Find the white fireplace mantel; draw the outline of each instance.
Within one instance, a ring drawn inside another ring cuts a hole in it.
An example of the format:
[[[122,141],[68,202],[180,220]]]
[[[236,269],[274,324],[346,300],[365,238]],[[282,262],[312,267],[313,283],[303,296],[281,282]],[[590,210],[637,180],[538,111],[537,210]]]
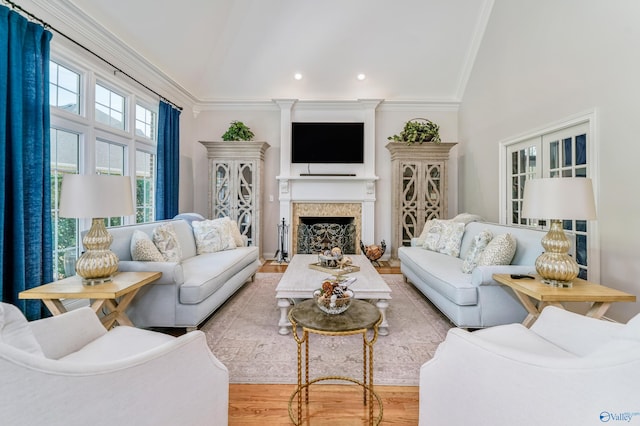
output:
[[[381,100],[363,100],[339,102],[313,102],[288,99],[275,101],[281,109],[280,175],[276,177],[279,183],[280,216],[288,224],[292,224],[293,203],[320,203],[325,204],[360,203],[362,207],[360,221],[362,228],[359,233],[363,241],[374,241],[375,221],[376,182],[378,178],[375,173],[375,111]],[[363,164],[344,165],[340,164],[323,164],[303,165],[291,163],[291,123],[295,121],[357,121],[364,122],[365,130],[365,152]],[[290,229],[289,238],[295,238],[296,229]],[[330,209],[323,209],[330,213]],[[288,247],[292,247],[291,240]]]

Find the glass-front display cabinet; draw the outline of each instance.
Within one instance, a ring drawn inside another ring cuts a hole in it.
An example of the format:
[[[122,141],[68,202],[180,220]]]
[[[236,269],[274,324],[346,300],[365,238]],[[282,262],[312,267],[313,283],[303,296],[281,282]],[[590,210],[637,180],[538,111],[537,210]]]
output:
[[[391,152],[392,170],[393,206],[392,211],[392,232],[391,259],[397,259],[397,249],[401,246],[410,246],[412,238],[419,236],[424,226],[425,222],[431,219],[446,218],[447,214],[448,184],[447,179],[448,174],[447,167],[450,149],[457,143],[425,143],[408,145],[402,142],[391,142],[385,146]]]
[[[249,245],[258,246],[262,259],[262,250],[260,242],[262,198],[262,186],[264,171],[264,153],[271,146],[265,142],[243,141],[200,141],[207,149],[207,154],[209,162],[209,217],[213,219],[227,216],[236,221],[242,235],[247,237]]]

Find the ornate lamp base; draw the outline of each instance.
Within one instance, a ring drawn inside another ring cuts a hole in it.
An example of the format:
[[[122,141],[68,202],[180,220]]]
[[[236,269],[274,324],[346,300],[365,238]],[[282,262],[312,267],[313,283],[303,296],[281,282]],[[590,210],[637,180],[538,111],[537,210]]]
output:
[[[544,283],[555,287],[572,287],[572,280],[577,277],[579,270],[577,262],[568,253],[570,247],[570,243],[566,236],[562,227],[562,221],[558,220],[551,220],[551,225],[549,231],[542,239],[541,243],[546,251],[537,258],[535,264],[537,273],[541,276]]]
[[[93,218],[91,227],[89,231],[83,239],[83,244],[86,250],[77,261],[76,266],[76,274],[83,278],[83,284],[88,285],[95,285],[111,281],[113,275],[117,272],[119,259],[109,248],[112,242],[113,238],[106,229],[103,218]]]

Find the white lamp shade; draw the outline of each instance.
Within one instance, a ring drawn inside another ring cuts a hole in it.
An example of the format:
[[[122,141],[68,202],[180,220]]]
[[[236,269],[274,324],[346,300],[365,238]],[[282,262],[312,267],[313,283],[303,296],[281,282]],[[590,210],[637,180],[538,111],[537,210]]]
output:
[[[524,188],[523,203],[521,215],[525,218],[539,219],[576,220],[591,220],[596,219],[596,213],[592,182],[590,178],[540,178],[527,180]]]
[[[61,217],[78,218],[101,218],[130,215],[134,213],[130,177],[126,176],[65,174],[62,180],[59,211]]]

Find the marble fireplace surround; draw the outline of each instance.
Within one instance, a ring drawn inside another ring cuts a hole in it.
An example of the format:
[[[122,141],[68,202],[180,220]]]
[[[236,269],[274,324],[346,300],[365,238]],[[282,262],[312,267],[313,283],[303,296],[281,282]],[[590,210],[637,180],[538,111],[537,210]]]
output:
[[[362,219],[362,207],[361,203],[303,203],[293,202],[292,207],[291,235],[293,235],[292,242],[292,249],[290,252],[293,254],[297,253],[297,241],[298,227],[301,222],[300,218],[309,217],[329,217],[327,218],[341,217],[352,218],[356,229],[355,242],[356,240],[356,254],[360,254],[359,243],[361,239]]]

